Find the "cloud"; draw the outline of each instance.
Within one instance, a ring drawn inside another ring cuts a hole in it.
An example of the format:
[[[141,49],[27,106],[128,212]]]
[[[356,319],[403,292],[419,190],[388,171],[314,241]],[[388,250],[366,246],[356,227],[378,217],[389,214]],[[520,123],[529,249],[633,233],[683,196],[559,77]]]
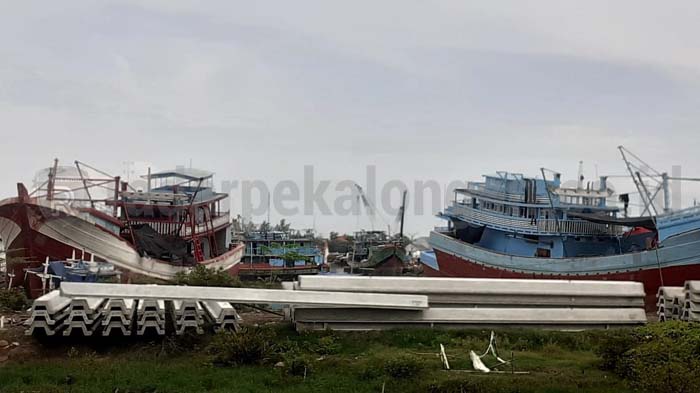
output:
[[[574,178],[579,160],[585,160],[588,172],[622,172],[616,146],[623,143],[664,170],[681,163],[690,177],[700,164],[697,153],[700,93],[699,27],[695,21],[700,5],[682,0],[671,5],[648,1],[510,1],[494,3],[456,1],[258,2],[224,1],[207,3],[180,1],[86,2],[34,5],[13,2],[0,17],[0,115],[3,143],[1,196],[14,194],[16,181],[26,179],[57,156],[69,162],[77,158],[113,172],[121,172],[125,161],[149,161],[162,168],[190,162],[214,170],[221,179],[299,179],[306,164],[315,164],[318,174],[333,179],[362,177],[367,164],[376,164],[382,179],[478,179],[481,174],[503,169],[534,174],[544,165]],[[323,230],[353,230],[356,222],[318,219],[316,223]],[[409,231],[426,232],[434,222],[431,216],[409,217]],[[293,217],[291,221],[310,226],[312,217]],[[700,196],[700,191],[689,185],[687,194]]]

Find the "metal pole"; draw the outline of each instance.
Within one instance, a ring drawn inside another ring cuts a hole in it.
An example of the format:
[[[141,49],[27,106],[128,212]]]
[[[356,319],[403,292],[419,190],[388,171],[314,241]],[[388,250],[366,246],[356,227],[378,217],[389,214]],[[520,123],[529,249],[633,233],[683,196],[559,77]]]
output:
[[[85,177],[84,177],[78,161],[74,161],[79,174],[81,180],[84,186],[84,187],[92,208],[95,208],[95,204],[93,200],[89,191]]]
[[[116,203],[119,199],[120,182],[120,178],[121,177],[117,176],[114,179],[115,183],[114,196],[114,201],[115,201],[113,209],[113,213],[114,217],[118,217],[118,204]]]
[[[657,216],[658,212],[654,204],[650,194],[648,190],[642,180],[641,176],[639,172],[636,173],[640,183],[640,185],[643,189],[644,193],[648,199],[648,203],[645,203],[645,207],[641,215],[643,216],[648,210],[649,212],[649,207],[651,207],[654,211],[654,215]]]
[[[57,169],[58,164],[58,160],[56,157],[54,160],[54,165],[49,170],[48,179],[47,196],[47,200],[52,200],[53,198],[54,191],[55,185],[55,180]]]
[[[637,190],[644,203],[646,203],[645,199],[646,195],[643,190],[637,179],[633,170],[630,162],[627,158],[625,154],[625,150],[623,146],[618,146],[618,148],[624,161]]]
[[[543,177],[544,184],[546,189],[551,208],[554,214],[554,216],[556,227],[558,233],[561,234],[560,226],[559,224],[558,215],[554,207],[553,200],[548,186],[547,183],[545,172],[545,168],[541,168],[541,172]]]
[[[663,207],[664,212],[666,212],[670,211],[670,200],[669,179],[668,175],[666,172],[662,173],[662,185],[664,196],[664,209]]]
[[[401,212],[400,234],[400,238],[399,238],[402,243],[403,240],[404,230],[405,210],[406,203],[407,191],[404,191],[403,194]]]

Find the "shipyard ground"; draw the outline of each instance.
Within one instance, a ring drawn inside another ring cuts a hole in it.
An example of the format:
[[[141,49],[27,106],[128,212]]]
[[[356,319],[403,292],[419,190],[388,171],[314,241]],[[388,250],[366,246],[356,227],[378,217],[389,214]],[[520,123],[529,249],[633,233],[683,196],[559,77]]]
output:
[[[513,351],[515,370],[527,374],[510,374],[511,367],[503,367],[504,374],[481,374],[470,372],[469,350],[481,352],[488,346],[489,331],[436,331],[424,330],[360,333],[339,333],[319,332],[300,334],[287,325],[261,313],[250,313],[246,318],[256,324],[272,325],[273,344],[295,352],[294,358],[303,358],[302,367],[290,367],[290,359],[271,359],[258,365],[226,366],[213,364],[210,348],[212,336],[166,339],[87,339],[41,341],[23,335],[21,328],[17,327],[0,332],[0,340],[19,343],[10,354],[0,352],[0,392],[353,392],[620,392],[631,391],[624,382],[612,374],[600,370],[600,360],[594,350],[603,332],[574,332],[570,333],[516,330],[498,332],[500,356],[509,359]],[[454,371],[443,371],[438,354],[440,344],[444,344]],[[494,364],[493,358],[485,358],[485,364]]]

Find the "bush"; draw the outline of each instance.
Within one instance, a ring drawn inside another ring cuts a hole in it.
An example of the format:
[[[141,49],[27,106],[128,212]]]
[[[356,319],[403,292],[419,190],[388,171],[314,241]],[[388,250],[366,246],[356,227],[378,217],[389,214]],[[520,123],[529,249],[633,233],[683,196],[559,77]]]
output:
[[[300,356],[292,356],[285,360],[285,370],[287,375],[294,376],[301,376],[306,377],[311,371],[312,367],[311,362],[308,358]]]
[[[607,335],[601,338],[598,348],[596,348],[596,354],[601,357],[601,369],[614,372],[620,375],[624,375],[623,364],[623,359],[626,353],[632,349],[638,341],[637,332],[630,330],[621,330],[617,331],[612,331]]]
[[[427,385],[425,391],[432,393],[492,393],[502,391],[501,389],[497,389],[491,381],[483,380],[485,381],[463,380],[449,380],[445,381],[431,383]]]
[[[30,306],[30,302],[22,291],[17,289],[0,289],[0,310],[4,310],[21,311],[26,310]]]
[[[338,353],[341,348],[341,345],[337,341],[335,336],[330,335],[326,336],[320,337],[312,347],[312,351],[320,355],[329,355]]]
[[[423,370],[423,363],[418,359],[412,356],[402,355],[384,362],[384,372],[391,377],[397,379],[406,379],[415,377],[419,372]]]
[[[615,372],[628,380],[633,387],[641,391],[653,393],[658,392],[675,392],[679,393],[696,392],[700,382],[700,350],[700,326],[678,321],[650,325],[609,339],[602,343],[600,351],[603,361],[603,366]]]
[[[200,286],[233,287],[241,287],[240,279],[232,276],[221,268],[217,269],[210,269],[202,265],[197,265],[188,272],[178,272],[175,277],[175,282],[177,285]]]
[[[631,382],[632,386],[646,392],[675,392],[679,393],[696,392],[700,382],[700,326],[683,322],[673,322],[653,325],[640,329],[638,333],[638,341],[634,347],[623,356],[623,366],[624,374]]]
[[[258,328],[251,328],[240,331],[239,333],[227,331],[217,333],[207,349],[212,357],[212,363],[223,366],[244,365],[260,365],[271,361],[276,357],[274,341],[274,337],[269,330]]]

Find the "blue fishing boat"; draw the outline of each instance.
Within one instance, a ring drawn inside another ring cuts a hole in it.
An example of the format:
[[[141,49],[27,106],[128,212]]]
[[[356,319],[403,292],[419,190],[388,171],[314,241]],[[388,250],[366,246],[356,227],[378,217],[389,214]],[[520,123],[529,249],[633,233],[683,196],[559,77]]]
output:
[[[530,177],[515,173],[503,172],[484,176],[484,182],[470,182],[466,188],[456,190],[453,203],[437,216],[447,221],[447,226],[435,228],[429,236],[436,258],[424,258],[424,274],[428,276],[507,278],[631,280],[645,283],[648,309],[653,309],[658,286],[681,285],[687,280],[700,278],[700,207],[694,206],[674,211],[670,206],[669,180],[699,180],[697,179],[675,179],[665,173],[656,172],[626,149],[619,149],[642,200],[642,215],[635,217],[628,217],[629,194],[616,195],[608,185],[608,177],[602,176],[595,182],[585,184],[582,175],[575,187],[564,187],[559,173],[541,169],[541,176]],[[663,209],[654,201],[658,195],[663,195]],[[618,206],[607,203],[615,197],[623,206]],[[655,187],[650,190],[647,179],[655,179]]]

